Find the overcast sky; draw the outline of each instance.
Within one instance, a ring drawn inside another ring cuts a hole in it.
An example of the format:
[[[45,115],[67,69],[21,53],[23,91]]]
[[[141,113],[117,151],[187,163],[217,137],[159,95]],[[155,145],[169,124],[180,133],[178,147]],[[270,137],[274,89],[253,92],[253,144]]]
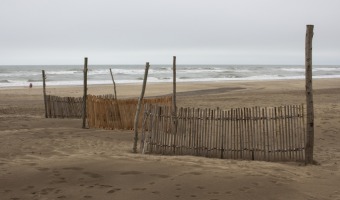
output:
[[[85,56],[89,57],[89,64],[143,64],[148,61],[152,64],[171,64],[173,55],[177,56],[178,64],[304,64],[304,52],[306,24],[314,24],[313,53],[313,64],[340,64],[340,0],[335,0],[0,0],[0,65],[14,64],[82,64]]]

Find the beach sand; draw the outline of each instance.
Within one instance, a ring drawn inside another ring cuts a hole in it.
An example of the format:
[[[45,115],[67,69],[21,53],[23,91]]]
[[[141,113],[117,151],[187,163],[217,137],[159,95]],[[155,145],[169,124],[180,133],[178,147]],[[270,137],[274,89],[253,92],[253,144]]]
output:
[[[171,199],[202,199],[206,200],[243,199],[327,199],[332,200],[340,198],[340,79],[314,80],[315,134],[314,158],[320,164],[307,166],[302,163],[288,162],[268,162],[237,160],[226,160],[189,156],[169,156],[132,154],[133,131],[121,130],[81,129],[81,119],[44,119],[42,88],[9,88],[0,90],[0,200],[44,199],[113,199],[118,200],[131,199],[148,200]],[[285,80],[287,81],[192,83],[179,83],[177,88],[178,94],[178,106],[220,108],[225,109],[230,108],[260,106],[277,106],[289,104],[300,104],[305,102],[304,80]],[[145,95],[150,97],[172,93],[172,85],[168,83],[148,84]],[[82,96],[82,87],[47,87],[47,93],[62,96]],[[136,97],[140,95],[141,85],[117,85],[118,98]],[[105,94],[112,93],[113,87],[109,85],[89,86],[88,94]]]

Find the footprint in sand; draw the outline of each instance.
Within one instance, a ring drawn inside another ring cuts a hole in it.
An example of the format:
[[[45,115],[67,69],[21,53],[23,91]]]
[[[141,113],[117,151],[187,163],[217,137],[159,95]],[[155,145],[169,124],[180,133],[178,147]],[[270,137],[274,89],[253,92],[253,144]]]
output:
[[[63,179],[60,180],[53,180],[48,183],[50,184],[54,184],[64,183],[68,182]]]
[[[121,190],[121,188],[114,188],[116,189],[108,190],[110,191],[106,192],[110,194],[111,192],[111,194]]]
[[[207,194],[212,194],[216,195],[220,193],[218,192],[210,192]]]
[[[41,190],[40,193],[40,194],[45,195],[46,195],[55,190],[55,188],[45,188]]]
[[[139,191],[143,191],[147,189],[148,188],[134,188],[131,190]]]
[[[270,180],[270,182],[275,184],[277,186],[282,186],[283,184],[276,180]]]
[[[256,186],[260,186],[260,184],[256,182],[253,182],[252,185]]]
[[[238,190],[244,192],[250,190],[250,188],[248,187],[243,187]]]
[[[144,172],[136,171],[124,171],[126,172],[121,172],[120,175],[136,175],[141,174]]]
[[[26,188],[22,189],[22,191],[26,191],[34,188],[34,186],[27,186]]]
[[[168,178],[171,176],[160,174],[150,174],[150,176],[162,178]]]
[[[83,168],[77,167],[69,167],[65,168],[62,169],[66,170],[71,170],[78,171],[83,170]]]
[[[60,176],[60,174],[58,170],[54,170],[52,171],[54,175],[55,176]]]
[[[195,175],[201,175],[203,173],[197,172],[191,172],[186,174]]]
[[[114,186],[109,185],[97,184],[99,183],[96,184],[94,185],[100,188],[110,188]]]
[[[40,171],[49,171],[51,169],[47,168],[37,167],[36,169]]]
[[[58,194],[62,191],[59,189],[57,190],[53,193]]]
[[[26,163],[22,165],[31,166],[36,166],[38,164],[36,163]]]
[[[90,172],[86,172],[82,173],[92,178],[100,178],[103,177],[99,174],[94,173]]]

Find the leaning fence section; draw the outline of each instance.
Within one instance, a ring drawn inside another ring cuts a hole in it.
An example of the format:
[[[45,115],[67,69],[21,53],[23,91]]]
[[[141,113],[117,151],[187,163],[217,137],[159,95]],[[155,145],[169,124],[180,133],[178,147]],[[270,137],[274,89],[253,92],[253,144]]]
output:
[[[145,153],[183,155],[191,155],[229,159],[263,160],[270,161],[304,161],[305,142],[304,109],[303,105],[292,105],[270,108],[262,108],[258,107],[233,109],[228,110],[210,109],[180,108],[177,112],[177,116],[171,116],[171,107],[163,106],[147,105],[144,114],[142,129],[141,151]]]
[[[119,129],[133,129],[134,121],[135,116],[137,107],[138,99],[119,99],[105,98],[96,96],[88,95],[87,100],[87,120],[89,128]],[[166,97],[150,98],[143,99],[143,104],[154,104],[165,105],[170,106],[172,101],[172,96],[164,96]],[[139,128],[142,124],[142,117],[140,117]],[[144,112],[142,109],[141,116]]]
[[[81,118],[82,116],[82,105],[83,101],[82,97],[62,97],[50,95],[46,95],[46,109],[47,117],[50,118]]]

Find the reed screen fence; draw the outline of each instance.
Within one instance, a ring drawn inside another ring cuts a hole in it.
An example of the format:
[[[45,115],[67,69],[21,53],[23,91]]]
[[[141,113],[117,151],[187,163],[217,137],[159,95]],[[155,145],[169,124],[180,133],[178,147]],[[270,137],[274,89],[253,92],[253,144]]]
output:
[[[87,119],[89,128],[117,129],[127,129],[132,130],[134,127],[134,121],[138,102],[138,98],[132,99],[119,99],[117,100],[108,98],[104,98],[96,96],[88,95],[87,100]],[[157,104],[170,106],[172,101],[172,96],[164,96],[166,97],[152,98],[147,98],[143,99],[142,104]],[[142,126],[142,116],[144,111],[142,110],[139,118],[139,122],[138,127],[141,128]]]
[[[242,108],[226,110],[215,109],[179,108],[176,117],[171,116],[171,108],[167,106],[148,105],[145,109],[142,127],[141,151],[144,153],[159,154],[182,155],[191,155],[227,159],[265,160],[266,161],[303,161],[305,153],[305,118],[303,105],[292,105],[269,108],[252,107],[254,108]]]

